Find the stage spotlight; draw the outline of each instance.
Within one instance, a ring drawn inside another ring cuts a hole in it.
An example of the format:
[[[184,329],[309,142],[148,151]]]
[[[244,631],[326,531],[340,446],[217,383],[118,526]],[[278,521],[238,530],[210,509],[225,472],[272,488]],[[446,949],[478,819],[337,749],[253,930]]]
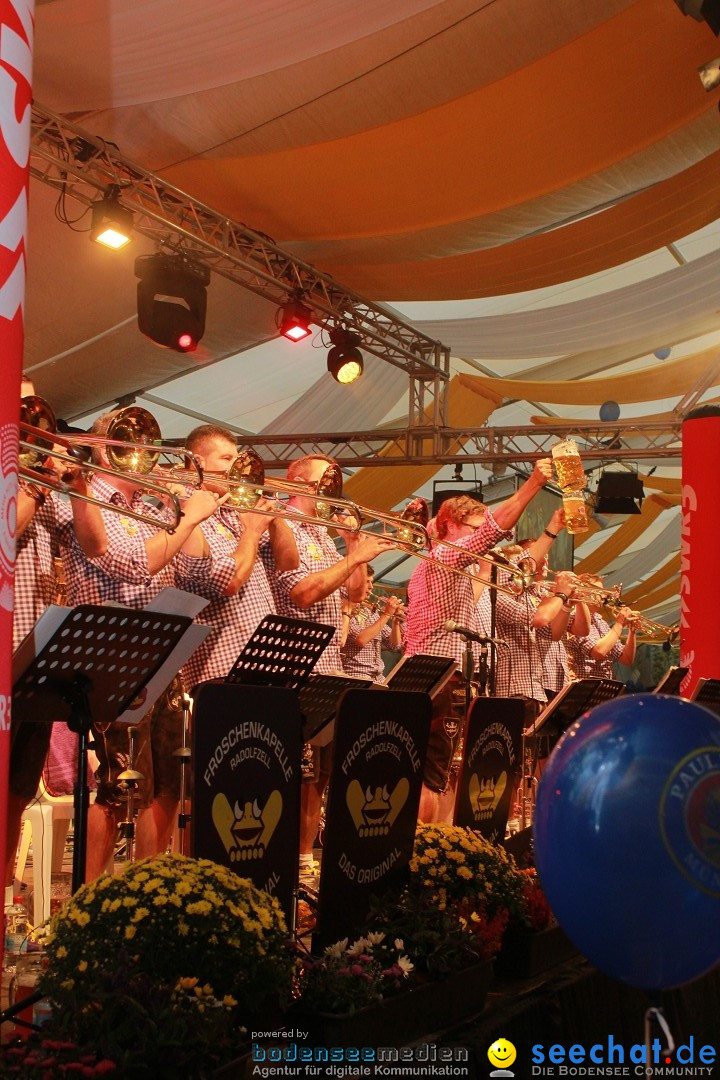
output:
[[[311,335],[310,323],[312,319],[312,312],[297,299],[286,303],[278,312],[280,318],[279,327],[281,335],[292,341],[299,341]]]
[[[115,250],[125,246],[132,239],[133,219],[133,213],[128,209],[122,206],[119,201],[120,187],[114,184],[107,187],[104,197],[93,204],[90,236],[93,241]]]
[[[341,328],[337,328],[329,331],[329,336],[333,346],[327,354],[327,364],[328,370],[335,380],[341,383],[346,384],[353,382],[363,373],[363,359],[359,347],[361,339],[359,334]]]
[[[135,261],[135,275],[140,279],[137,288],[138,326],[141,332],[159,345],[184,353],[195,350],[204,333],[207,302],[206,288],[210,279],[209,269],[201,264],[195,263],[182,254],[158,254],[137,257]]]
[[[642,482],[639,476],[633,471],[603,471],[598,481],[595,509],[595,514],[599,515],[628,514],[640,514],[644,491]]]

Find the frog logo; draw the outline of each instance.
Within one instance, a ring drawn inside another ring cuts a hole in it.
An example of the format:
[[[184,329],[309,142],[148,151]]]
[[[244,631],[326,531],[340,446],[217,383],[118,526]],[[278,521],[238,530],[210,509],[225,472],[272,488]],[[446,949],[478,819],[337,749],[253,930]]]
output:
[[[408,798],[410,786],[408,779],[403,777],[398,782],[390,794],[386,785],[372,786],[368,785],[364,791],[359,781],[355,779],[349,784],[346,794],[346,802],[359,836],[363,838],[376,836],[387,835]]]
[[[504,769],[497,778],[493,776],[485,777],[473,773],[469,781],[468,792],[474,818],[476,822],[489,820],[497,808],[507,785],[507,774]]]
[[[218,793],[213,800],[212,813],[213,821],[231,861],[236,862],[263,858],[282,814],[282,795],[276,790],[269,795],[263,808],[256,797],[252,802],[246,800],[242,805],[236,800],[234,810],[223,792]]]

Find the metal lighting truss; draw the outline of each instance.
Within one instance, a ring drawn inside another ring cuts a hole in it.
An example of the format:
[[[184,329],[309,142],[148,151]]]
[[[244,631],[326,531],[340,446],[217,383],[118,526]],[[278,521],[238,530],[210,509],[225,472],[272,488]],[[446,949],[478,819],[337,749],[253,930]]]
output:
[[[340,325],[361,335],[363,349],[407,372],[409,379],[409,427],[428,422],[442,427],[445,422],[445,386],[449,376],[449,349],[395,316],[391,311],[354,293],[332,278],[275,245],[268,237],[226,217],[123,157],[114,145],[92,135],[35,102],[32,109],[30,157],[30,175],[90,208],[110,185],[118,185],[123,206],[134,212],[133,230],[154,240],[162,250],[182,252],[212,270],[280,306],[297,297],[313,312],[313,322],[327,330]]]
[[[280,467],[299,454],[313,452],[331,453],[343,467],[419,464],[518,464],[546,456],[556,439],[575,434],[580,442],[584,461],[680,459],[681,412],[673,421],[627,421],[573,426],[559,419],[557,425],[508,428],[455,429],[447,427],[446,412],[450,350],[382,307],[355,294],[330,277],[275,245],[268,237],[230,219],[124,158],[115,147],[35,103],[32,110],[30,175],[89,208],[112,185],[118,185],[123,206],[133,211],[135,231],[152,239],[162,251],[179,252],[279,306],[299,296],[312,311],[314,323],[327,329],[340,325],[361,335],[365,350],[407,372],[410,381],[408,428],[355,432],[243,437],[238,441],[258,448],[267,468]]]
[[[342,467],[446,464],[522,464],[550,455],[552,446],[560,439],[570,436],[577,438],[583,462],[649,461],[681,459],[681,420],[660,423],[656,421],[635,421],[574,425],[559,418],[554,425],[469,429],[420,427],[411,430],[385,429],[352,432],[238,437],[239,445],[253,446],[268,469],[284,467],[292,459],[308,453],[330,454]]]

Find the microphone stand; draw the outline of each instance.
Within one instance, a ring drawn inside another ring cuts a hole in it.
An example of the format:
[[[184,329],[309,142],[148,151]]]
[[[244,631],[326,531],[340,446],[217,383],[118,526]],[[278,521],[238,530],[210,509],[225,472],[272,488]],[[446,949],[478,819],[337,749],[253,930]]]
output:
[[[488,643],[483,641],[480,645],[480,655],[478,673],[478,688],[480,696],[488,696]]]

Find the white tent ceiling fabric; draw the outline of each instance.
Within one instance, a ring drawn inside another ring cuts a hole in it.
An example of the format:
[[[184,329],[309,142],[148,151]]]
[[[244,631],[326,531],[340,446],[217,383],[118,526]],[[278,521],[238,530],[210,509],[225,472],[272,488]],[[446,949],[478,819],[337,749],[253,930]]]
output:
[[[429,336],[445,342],[456,356],[523,360],[532,357],[554,357],[625,345],[642,337],[651,337],[655,343],[675,340],[677,323],[694,327],[688,338],[704,333],[710,324],[717,329],[718,296],[720,292],[720,251],[715,251],[688,264],[622,289],[573,303],[548,307],[542,310],[467,319],[418,321],[418,326]],[[576,377],[586,372],[576,369]]]
[[[565,183],[533,189],[515,201],[502,190],[484,215],[472,199],[460,213],[452,210],[453,175],[487,176],[493,147],[425,145],[433,112],[506,79],[641,5],[640,0],[393,0],[212,0],[210,18],[207,0],[37,0],[34,91],[37,99],[118,145],[122,154],[157,172],[201,155],[203,165],[318,146],[321,158],[334,140],[350,138],[358,154],[341,166],[364,177],[355,202],[338,208],[339,218],[304,231],[281,206],[272,208],[288,235],[275,240],[320,267],[395,264],[482,251],[560,226],[682,173],[720,148],[717,111],[688,108],[685,120],[629,142],[626,154],[578,169]],[[133,259],[151,248],[143,240],[111,258],[54,218],[56,191],[31,183],[25,365],[60,416],[79,420],[131,394],[157,412],[164,434],[177,439],[205,418],[268,435],[373,429],[404,410],[408,379],[396,368],[367,355],[365,376],[353,387],[340,387],[325,371],[325,350],[276,340],[275,306],[215,275],[209,288],[207,330],[197,353],[186,355],[160,349],[136,332]],[[650,364],[655,348],[675,344],[689,353],[699,335],[713,335],[719,346],[720,255],[716,244],[671,269],[651,255],[638,259],[620,288],[607,287],[615,268],[597,275],[597,292],[570,301],[564,288],[525,294],[514,311],[450,318],[436,302],[432,318],[414,317],[419,329],[449,346],[454,357],[482,362],[488,372],[538,380],[568,380]],[[609,581],[640,582],[679,547],[679,515],[668,509],[646,543],[642,538],[609,567]],[[363,174],[363,150],[388,125],[396,125],[398,140],[387,142],[398,163],[385,204],[386,224],[373,230],[361,201],[389,178]],[[422,188],[432,210],[414,230],[411,207],[401,192],[415,181],[403,164],[421,151],[438,189]],[[488,423],[526,423],[538,408],[522,403],[497,410]],[[245,192],[240,168],[233,192],[241,207],[266,193]],[[542,401],[561,417],[590,413]],[[563,116],[573,114],[573,101],[560,100],[556,107]],[[403,139],[403,119],[416,120],[407,144]],[[677,602],[657,607],[671,618],[677,614]],[[582,555],[607,537],[607,531],[589,540]],[[676,12],[679,32],[692,23]],[[519,130],[533,118],[519,110]],[[455,369],[478,373],[457,361]]]
[[[638,582],[646,577],[673,554],[679,550],[681,525],[679,512],[675,509],[670,509],[660,516],[663,521],[667,516],[672,519],[653,540],[651,544],[646,543],[642,550],[623,560],[621,565],[611,565],[604,573],[604,583],[608,586]]]

